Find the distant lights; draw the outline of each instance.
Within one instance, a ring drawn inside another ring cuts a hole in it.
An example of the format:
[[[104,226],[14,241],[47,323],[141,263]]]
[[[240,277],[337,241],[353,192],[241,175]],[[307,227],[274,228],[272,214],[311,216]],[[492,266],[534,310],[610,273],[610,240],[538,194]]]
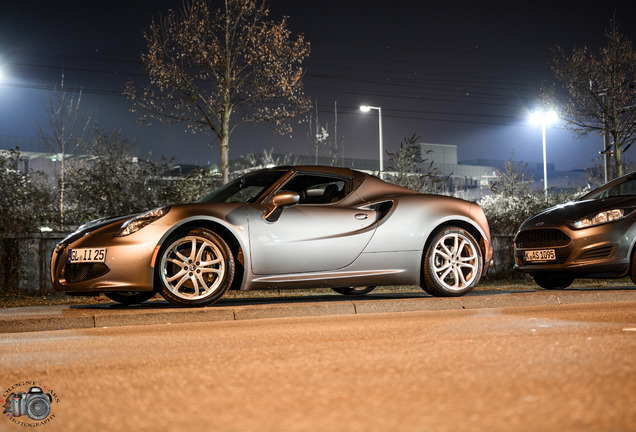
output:
[[[552,110],[545,111],[543,110],[538,110],[531,113],[530,118],[530,123],[534,126],[545,126],[556,123],[558,120],[558,116],[556,112]]]

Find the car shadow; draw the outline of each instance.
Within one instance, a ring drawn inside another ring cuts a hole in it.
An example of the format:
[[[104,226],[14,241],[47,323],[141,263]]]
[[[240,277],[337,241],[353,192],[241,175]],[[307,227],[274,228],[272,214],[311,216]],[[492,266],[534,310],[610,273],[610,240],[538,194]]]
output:
[[[290,296],[272,294],[271,296],[265,295],[260,295],[256,297],[230,297],[222,298],[214,304],[204,307],[209,308],[219,307],[248,306],[274,304],[309,303],[338,303],[363,300],[382,300],[399,299],[434,298],[423,292],[421,293],[370,294],[358,296],[354,295],[288,295]],[[71,305],[70,309],[123,310],[173,309],[197,309],[195,308],[182,308],[172,304],[158,296],[151,300],[140,304],[126,305],[114,302],[86,304],[82,305]]]
[[[609,287],[570,287],[566,289],[561,291],[632,291],[636,290],[636,286],[611,286]],[[554,291],[558,291],[560,290],[552,290]]]
[[[269,295],[263,291],[258,292],[260,293],[250,297],[230,296],[221,299],[217,302],[204,308],[268,305],[321,303],[341,303],[353,301],[368,301],[422,299],[429,299],[433,301],[438,298],[423,292],[371,293],[364,295],[315,294],[299,295],[281,295],[274,291]],[[636,286],[631,286],[591,287],[575,287],[559,290],[550,290],[539,288],[517,289],[475,290],[465,297],[473,297],[494,296],[529,293],[538,293],[553,294],[561,292],[581,292],[632,291],[636,290]],[[97,303],[78,305],[71,305],[69,309],[88,310],[141,310],[198,309],[196,308],[181,308],[170,303],[163,299],[158,295],[154,299],[140,304],[126,305],[114,302]]]
[[[236,297],[228,296],[205,308],[247,306],[319,303],[344,303],[354,301],[368,301],[421,299],[435,301],[439,297],[434,297],[424,292],[411,292],[385,293],[371,293],[363,295],[315,294],[299,295],[261,294],[250,297]],[[196,308],[181,308],[170,303],[156,295],[154,299],[140,304],[126,305],[114,302],[96,303],[70,306],[71,309],[92,310],[151,310],[174,309],[198,309]],[[549,292],[548,290],[538,289],[516,289],[514,290],[477,290],[470,293],[466,297],[477,297],[540,292]],[[588,288],[577,288],[574,290],[585,290]]]

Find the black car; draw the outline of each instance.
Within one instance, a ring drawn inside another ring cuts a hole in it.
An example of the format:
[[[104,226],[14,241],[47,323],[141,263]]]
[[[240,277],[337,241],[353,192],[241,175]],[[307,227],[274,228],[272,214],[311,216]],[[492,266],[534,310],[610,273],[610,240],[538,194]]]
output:
[[[530,274],[539,286],[549,289],[563,289],[571,285],[575,278],[620,278],[629,275],[636,284],[636,269],[634,251],[636,236],[636,171],[612,181],[588,193],[578,200],[550,208],[528,219],[521,226],[514,240],[515,270]]]

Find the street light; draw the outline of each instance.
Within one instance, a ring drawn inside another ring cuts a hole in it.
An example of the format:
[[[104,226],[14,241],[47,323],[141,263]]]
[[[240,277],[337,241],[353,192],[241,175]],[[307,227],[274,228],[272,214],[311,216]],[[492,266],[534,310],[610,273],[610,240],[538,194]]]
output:
[[[557,114],[551,110],[549,111],[537,111],[533,112],[530,116],[530,121],[533,126],[541,126],[542,130],[543,155],[544,175],[544,194],[547,199],[547,172],[546,149],[546,126],[547,126],[556,122],[558,118]]]
[[[382,117],[382,112],[381,107],[376,107],[364,105],[360,105],[360,110],[364,112],[368,112],[371,110],[377,110],[379,115],[379,150],[380,176],[381,180],[383,177],[384,168],[383,161],[383,150]]]

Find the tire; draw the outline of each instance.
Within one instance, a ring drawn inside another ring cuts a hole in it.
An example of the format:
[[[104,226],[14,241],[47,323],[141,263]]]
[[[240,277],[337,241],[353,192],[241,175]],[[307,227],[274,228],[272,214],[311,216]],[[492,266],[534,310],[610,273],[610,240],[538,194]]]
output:
[[[479,281],[481,276],[483,263],[482,254],[477,242],[469,232],[463,229],[455,227],[447,227],[435,235],[428,248],[425,252],[423,267],[423,280],[422,289],[433,296],[446,297],[454,297],[464,295],[472,291]]]
[[[636,284],[636,249],[632,254],[630,270],[629,271],[629,275],[632,281],[632,282]]]
[[[156,293],[155,291],[149,291],[147,292],[112,292],[104,293],[105,296],[114,301],[126,305],[139,304],[144,302],[154,297]]]
[[[545,289],[564,289],[570,286],[573,282],[575,278],[571,274],[563,272],[542,272],[540,273],[533,273],[531,274],[536,284]]]
[[[185,307],[201,307],[217,302],[225,293],[232,283],[235,269],[233,256],[226,242],[219,236],[210,230],[197,228],[189,231],[179,233],[168,239],[160,251],[157,262],[156,271],[156,278],[161,294],[166,300],[175,305]]]
[[[362,286],[360,287],[348,287],[332,288],[334,292],[344,295],[364,295],[369,293],[375,289],[375,286]]]

